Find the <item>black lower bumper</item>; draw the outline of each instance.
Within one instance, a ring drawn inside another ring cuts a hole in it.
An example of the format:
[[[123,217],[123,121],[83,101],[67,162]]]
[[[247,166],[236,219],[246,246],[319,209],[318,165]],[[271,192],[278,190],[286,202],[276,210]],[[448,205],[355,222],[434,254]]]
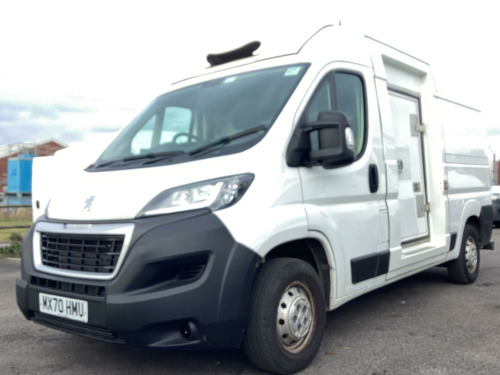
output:
[[[237,347],[241,344],[246,323],[251,289],[260,260],[258,255],[235,241],[223,224],[215,215],[205,211],[143,219],[133,221],[134,231],[128,253],[115,278],[107,281],[88,280],[83,278],[63,277],[37,271],[33,263],[33,251],[41,251],[32,247],[33,228],[28,234],[24,243],[21,273],[16,282],[17,303],[26,318],[63,331],[107,341],[127,343],[131,345],[155,347],[203,347],[226,348]],[[88,301],[88,323],[82,323],[41,313],[39,305],[39,293]]]

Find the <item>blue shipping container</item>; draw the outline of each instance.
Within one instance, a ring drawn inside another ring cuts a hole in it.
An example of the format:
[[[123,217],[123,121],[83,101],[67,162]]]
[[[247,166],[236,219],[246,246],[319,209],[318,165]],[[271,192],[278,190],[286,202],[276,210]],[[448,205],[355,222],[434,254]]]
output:
[[[34,155],[24,155],[24,154],[9,159],[7,169],[7,193],[31,193],[32,187],[32,163]]]

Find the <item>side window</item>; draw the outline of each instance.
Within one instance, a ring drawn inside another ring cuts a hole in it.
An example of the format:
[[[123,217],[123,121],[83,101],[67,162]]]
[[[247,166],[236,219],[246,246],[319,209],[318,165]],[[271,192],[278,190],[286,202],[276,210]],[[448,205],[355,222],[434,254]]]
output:
[[[318,86],[306,108],[303,118],[303,122],[313,122],[318,120],[318,116],[321,111],[329,111],[334,110],[344,112],[350,121],[351,127],[355,136],[356,146],[356,158],[362,153],[365,141],[366,127],[365,115],[364,88],[363,82],[361,77],[355,74],[342,72],[331,72],[325,76]],[[311,133],[311,146],[313,150],[318,148],[316,137]]]
[[[318,87],[312,99],[308,105],[306,112],[306,122],[313,122],[318,120],[318,116],[320,112],[325,111],[329,111],[333,109],[332,105],[333,105],[331,90],[330,80],[326,76]]]
[[[332,76],[330,73],[322,80],[316,90],[306,108],[303,118],[306,123],[318,121],[318,115],[323,111],[331,111],[334,107],[332,85]],[[319,148],[318,132],[311,132],[310,134],[311,150],[318,150]]]
[[[362,152],[365,139],[365,114],[364,91],[363,83],[360,77],[356,75],[347,73],[335,73],[335,80],[337,96],[337,110],[345,113],[350,121],[351,127],[355,136],[356,148],[356,157]]]

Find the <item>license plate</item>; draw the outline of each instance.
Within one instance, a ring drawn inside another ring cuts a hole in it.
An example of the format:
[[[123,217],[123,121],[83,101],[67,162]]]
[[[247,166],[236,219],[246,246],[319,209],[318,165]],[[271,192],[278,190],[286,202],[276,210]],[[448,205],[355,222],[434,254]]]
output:
[[[40,312],[51,315],[81,322],[88,323],[88,302],[83,300],[69,298],[58,296],[43,293],[39,293],[39,304]]]

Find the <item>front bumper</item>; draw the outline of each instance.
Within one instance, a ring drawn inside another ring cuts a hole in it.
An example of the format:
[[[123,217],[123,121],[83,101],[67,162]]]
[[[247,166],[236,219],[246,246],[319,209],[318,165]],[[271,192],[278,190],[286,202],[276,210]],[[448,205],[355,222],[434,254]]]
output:
[[[221,221],[213,214],[205,210],[129,221],[134,227],[128,251],[114,277],[109,280],[85,279],[79,273],[64,275],[51,273],[46,267],[41,271],[35,267],[33,253],[41,250],[33,247],[34,227],[29,231],[24,241],[21,272],[16,283],[17,304],[26,318],[63,331],[114,342],[123,342],[131,345],[155,347],[238,347],[241,343],[245,328],[252,285],[261,259],[257,254],[235,241]],[[88,301],[88,323],[81,323],[40,313],[38,294],[43,293]]]

